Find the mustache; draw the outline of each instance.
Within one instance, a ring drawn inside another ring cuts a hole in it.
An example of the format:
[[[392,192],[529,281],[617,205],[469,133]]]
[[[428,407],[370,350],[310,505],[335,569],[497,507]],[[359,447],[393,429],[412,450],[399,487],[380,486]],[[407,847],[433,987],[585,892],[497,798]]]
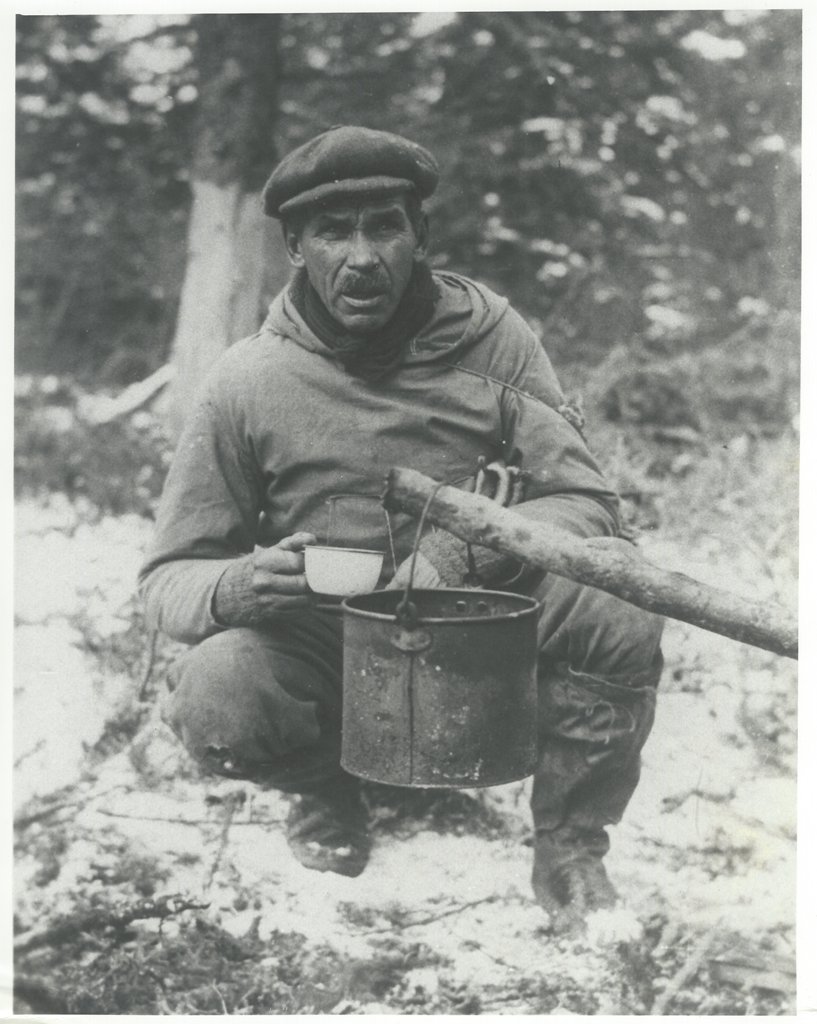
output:
[[[388,282],[382,274],[374,273],[370,275],[349,275],[344,278],[341,284],[341,292],[353,298],[369,298],[383,293],[388,290]]]

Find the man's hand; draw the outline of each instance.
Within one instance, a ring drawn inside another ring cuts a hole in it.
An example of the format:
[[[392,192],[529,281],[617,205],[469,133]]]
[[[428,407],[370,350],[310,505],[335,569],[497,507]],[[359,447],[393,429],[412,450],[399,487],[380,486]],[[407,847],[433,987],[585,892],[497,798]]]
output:
[[[312,533],[299,532],[283,539],[273,546],[256,550],[253,555],[252,588],[258,608],[275,615],[302,610],[311,604],[311,593],[304,571],[304,546],[318,542]]]
[[[419,589],[434,589],[442,586],[442,580],[437,570],[430,560],[418,551],[413,580],[411,581],[412,587]],[[410,581],[412,557],[410,556],[401,563],[392,579],[385,589],[403,589],[407,587]]]

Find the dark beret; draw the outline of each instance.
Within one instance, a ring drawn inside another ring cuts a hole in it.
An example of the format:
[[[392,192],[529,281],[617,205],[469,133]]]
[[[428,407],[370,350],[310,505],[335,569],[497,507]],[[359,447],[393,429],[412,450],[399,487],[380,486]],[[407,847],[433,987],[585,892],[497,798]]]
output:
[[[355,126],[337,126],[315,137],[289,153],[274,169],[263,191],[264,212],[269,216],[278,217],[294,209],[350,193],[386,193],[413,190],[421,200],[432,194],[439,180],[439,169],[434,157],[424,148],[408,139],[392,133]]]

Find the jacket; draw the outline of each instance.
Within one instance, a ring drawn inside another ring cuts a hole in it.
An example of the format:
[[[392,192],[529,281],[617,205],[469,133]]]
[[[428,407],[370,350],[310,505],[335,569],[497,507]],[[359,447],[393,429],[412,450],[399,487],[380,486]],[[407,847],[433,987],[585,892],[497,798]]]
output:
[[[347,373],[300,317],[285,289],[274,301],[260,332],[231,346],[212,369],[177,447],[159,507],[155,535],[139,578],[149,623],[176,638],[193,644],[225,627],[213,617],[213,599],[220,577],[235,561],[300,530],[313,532],[321,542],[386,551],[382,586],[411,550],[416,524],[408,515],[386,515],[379,501],[387,471],[394,465],[409,466],[437,479],[464,486],[473,479],[479,455],[519,465],[529,472],[524,515],[583,536],[610,535],[617,531],[617,503],[577,430],[557,411],[565,400],[547,355],[536,336],[504,298],[459,274],[434,272],[440,295],[432,319],[410,343],[402,365],[386,383],[370,384]]]

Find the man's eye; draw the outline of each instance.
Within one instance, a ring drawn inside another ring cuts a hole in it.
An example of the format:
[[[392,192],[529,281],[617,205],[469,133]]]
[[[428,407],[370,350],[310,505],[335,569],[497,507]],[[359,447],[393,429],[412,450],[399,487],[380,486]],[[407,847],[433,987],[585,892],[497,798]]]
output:
[[[388,219],[376,223],[374,226],[375,233],[382,234],[392,234],[399,231],[402,226],[399,222],[393,219]]]

